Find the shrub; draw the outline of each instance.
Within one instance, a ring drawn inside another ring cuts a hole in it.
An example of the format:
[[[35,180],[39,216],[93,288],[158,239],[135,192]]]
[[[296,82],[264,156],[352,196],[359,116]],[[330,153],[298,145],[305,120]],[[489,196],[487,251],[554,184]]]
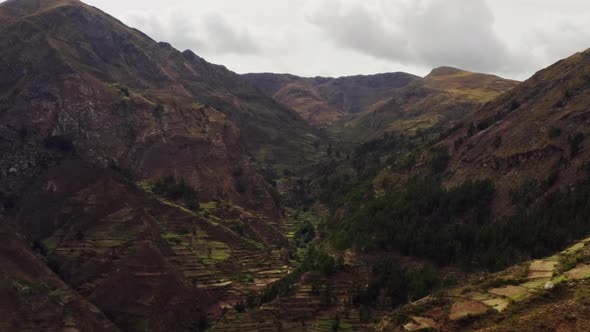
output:
[[[562,132],[563,131],[559,128],[555,127],[551,127],[549,131],[548,136],[551,138],[556,138],[560,136],[561,136]]]
[[[450,157],[447,149],[442,147],[441,147],[434,149],[432,153],[432,162],[431,160],[432,169],[435,174],[439,174],[444,172],[447,168],[450,160]]]
[[[154,185],[153,190],[154,193],[175,201],[182,201],[186,207],[192,210],[198,210],[200,207],[198,199],[198,191],[194,188],[185,182],[184,178],[177,178],[173,176],[167,176],[157,181]]]
[[[585,137],[583,133],[578,133],[569,136],[568,140],[570,145],[570,154],[571,158],[573,158],[577,156],[581,148],[581,144],[584,140]]]
[[[63,152],[70,152],[74,151],[74,146],[71,139],[68,138],[64,136],[58,135],[54,136],[49,136],[44,139],[44,144],[46,148],[56,150]]]
[[[496,136],[496,137],[493,144],[496,149],[499,149],[497,148],[501,147],[502,143],[502,137],[500,136]]]

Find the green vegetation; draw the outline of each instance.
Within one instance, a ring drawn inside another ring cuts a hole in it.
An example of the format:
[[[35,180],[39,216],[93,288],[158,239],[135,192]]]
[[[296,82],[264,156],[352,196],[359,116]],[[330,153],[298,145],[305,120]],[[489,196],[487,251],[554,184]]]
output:
[[[362,251],[375,250],[397,250],[405,255],[429,259],[441,265],[456,265],[468,269],[498,270],[519,261],[546,256],[562,248],[582,235],[590,233],[590,225],[586,222],[590,217],[590,184],[583,183],[571,190],[556,193],[548,197],[543,204],[529,211],[523,210],[515,216],[493,223],[488,222],[488,205],[494,195],[494,187],[490,181],[467,182],[456,188],[444,190],[436,180],[427,176],[411,179],[404,190],[368,200],[362,208],[351,212],[342,220],[332,217],[329,225],[335,230],[332,241],[337,248],[343,249],[352,247]]]
[[[188,208],[194,211],[199,210],[198,191],[185,182],[184,178],[177,178],[173,176],[166,176],[154,183],[152,191],[156,194],[175,201],[180,201]]]
[[[164,234],[164,239],[168,241],[171,245],[172,244],[178,245],[182,243],[182,239],[180,235],[171,233]]]
[[[330,276],[338,270],[342,268],[342,263],[338,261],[320,248],[311,245],[307,250],[303,259],[297,268],[287,276],[265,288],[259,295],[251,294],[245,302],[237,303],[236,310],[252,309],[265,303],[269,303],[278,297],[283,297],[292,293],[296,285],[304,274],[308,272],[315,271],[320,273],[326,276]]]
[[[333,228],[338,228],[331,240],[338,249],[354,247],[362,251],[374,249],[395,249],[404,254],[433,259],[442,265],[453,264],[469,265],[478,251],[477,237],[467,236],[476,232],[487,219],[489,203],[494,195],[494,187],[490,181],[468,182],[457,188],[448,191],[442,188],[439,182],[431,177],[418,177],[409,181],[407,187],[402,191],[390,193],[382,197],[374,198],[367,202],[364,207],[353,212],[341,222],[334,218],[330,223]],[[460,219],[463,223],[456,223]]]
[[[391,259],[387,259],[379,262],[373,267],[372,276],[367,286],[365,287],[357,285],[351,292],[351,302],[355,307],[366,306],[374,307],[379,306],[386,309],[390,309],[423,297],[441,288],[452,284],[452,279],[443,279],[438,271],[428,267],[416,268],[404,268],[397,260]]]
[[[12,277],[12,288],[20,295],[32,295],[41,293],[45,292],[49,290],[49,286],[44,283],[35,282],[20,278]]]

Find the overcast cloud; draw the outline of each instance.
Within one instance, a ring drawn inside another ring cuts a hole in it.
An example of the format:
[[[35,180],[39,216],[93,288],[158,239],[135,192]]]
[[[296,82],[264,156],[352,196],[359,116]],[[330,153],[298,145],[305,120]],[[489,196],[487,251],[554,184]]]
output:
[[[583,0],[300,0],[87,0],[87,2],[104,10],[160,41],[167,41],[180,50],[190,49],[212,62],[222,64],[237,72],[288,72],[305,76],[335,76],[396,71],[403,71],[424,75],[437,66],[448,65],[476,71],[493,73],[512,78],[525,79],[536,71],[576,52],[590,47],[590,2]]]

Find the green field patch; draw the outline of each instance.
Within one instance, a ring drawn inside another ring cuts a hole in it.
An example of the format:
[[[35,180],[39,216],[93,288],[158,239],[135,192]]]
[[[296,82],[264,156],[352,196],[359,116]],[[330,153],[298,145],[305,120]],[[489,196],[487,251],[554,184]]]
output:
[[[438,330],[439,326],[433,319],[424,317],[414,316],[415,317],[411,317],[412,321],[404,326],[405,329],[409,331],[432,330]]]
[[[136,183],[137,187],[149,193],[153,193],[154,184],[149,181],[150,180],[145,180]]]
[[[586,243],[587,242],[580,242],[570,247],[561,253],[568,254],[573,254],[581,250],[585,247]]]
[[[49,289],[48,285],[44,283],[33,281],[23,278],[12,277],[11,279],[12,288],[20,295],[30,295],[39,294],[48,291]]]
[[[504,287],[491,289],[488,291],[493,294],[506,297],[516,302],[521,301],[530,296],[529,291],[528,293],[528,288],[521,286],[517,286],[509,285]]]
[[[497,298],[495,299],[491,299],[483,301],[482,302],[486,305],[487,305],[497,311],[500,312],[504,311],[509,305],[510,301],[506,299]]]
[[[556,267],[557,266],[557,262],[553,261],[537,260],[532,262],[529,266],[529,271],[550,271],[552,272]]]
[[[576,267],[564,273],[568,279],[571,279],[578,280],[590,278],[590,265],[585,265],[585,264]]]
[[[318,321],[314,324],[312,328],[313,330],[328,331],[353,331],[352,327],[353,326],[341,320],[338,322],[334,319],[323,319]]]
[[[182,211],[191,215],[196,216],[196,213],[185,207],[180,204],[172,202],[171,201],[160,198],[158,198],[159,201],[164,204],[168,206],[182,210]]]
[[[471,293],[466,296],[469,299],[477,301],[482,301],[492,299],[494,298],[491,294],[478,292],[474,292],[476,293]]]
[[[211,241],[200,239],[193,243],[193,250],[197,256],[197,257],[206,261],[222,261],[226,260],[231,257],[231,249],[224,243],[215,241]]]
[[[126,242],[125,240],[115,239],[97,239],[90,241],[92,242],[94,246],[101,248],[113,248],[118,247],[122,245]]]
[[[459,302],[452,305],[451,310],[449,317],[450,320],[454,321],[469,317],[473,317],[482,315],[486,313],[490,310],[490,307],[478,301],[467,301],[463,302]]]
[[[163,238],[169,243],[175,245],[181,244],[183,241],[182,236],[178,234],[172,233],[167,233],[163,235]]]
[[[204,203],[200,203],[200,207],[204,210],[209,212],[214,210],[217,208],[217,204],[215,201],[211,201],[211,202]]]
[[[529,290],[542,289],[543,289],[546,282],[550,280],[549,278],[543,278],[527,282],[520,285],[522,286],[529,289]]]
[[[59,240],[54,236],[43,240],[42,243],[45,248],[50,252],[54,251],[58,246],[59,244]]]
[[[565,275],[562,275],[558,276],[552,279],[552,281],[554,284],[555,285],[561,284],[563,282],[567,279]]]

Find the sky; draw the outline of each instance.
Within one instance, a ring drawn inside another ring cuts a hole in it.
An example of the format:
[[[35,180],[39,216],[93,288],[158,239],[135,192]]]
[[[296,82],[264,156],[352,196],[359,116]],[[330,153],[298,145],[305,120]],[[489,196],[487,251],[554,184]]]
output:
[[[221,64],[238,73],[255,72],[270,72],[291,73],[303,76],[340,76],[400,71],[422,75],[439,66],[451,66],[523,80],[539,70],[563,58],[590,47],[590,2],[586,0],[168,0],[86,0],[86,2],[107,12],[131,26],[139,29],[158,41],[167,41],[180,50],[190,49],[211,62]]]

